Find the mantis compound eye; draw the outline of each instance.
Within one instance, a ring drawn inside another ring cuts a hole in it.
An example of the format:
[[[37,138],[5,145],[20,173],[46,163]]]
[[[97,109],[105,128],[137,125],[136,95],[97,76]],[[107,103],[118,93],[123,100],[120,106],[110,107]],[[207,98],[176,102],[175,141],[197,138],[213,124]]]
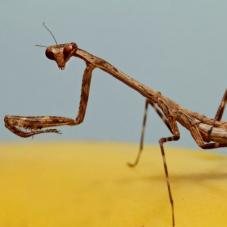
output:
[[[64,59],[66,60],[70,58],[77,49],[77,45],[75,43],[71,43],[65,46],[63,51]]]
[[[48,48],[47,48],[45,52],[46,57],[51,60],[55,60],[55,57],[53,52]]]

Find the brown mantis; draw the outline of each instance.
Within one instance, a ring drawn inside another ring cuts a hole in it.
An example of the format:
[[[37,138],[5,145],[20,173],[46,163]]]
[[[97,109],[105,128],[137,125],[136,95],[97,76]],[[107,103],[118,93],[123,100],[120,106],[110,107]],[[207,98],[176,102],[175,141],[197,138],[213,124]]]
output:
[[[180,139],[180,134],[177,123],[179,123],[190,131],[191,135],[199,147],[205,149],[209,149],[221,147],[227,147],[227,122],[221,121],[227,99],[227,89],[225,92],[214,119],[212,119],[198,113],[189,110],[181,106],[159,92],[135,80],[103,59],[93,55],[81,49],[74,43],[56,44],[57,45],[48,46],[45,53],[48,59],[55,61],[60,69],[63,69],[71,57],[77,57],[85,61],[86,67],[83,74],[80,103],[78,113],[75,119],[65,117],[53,116],[20,116],[6,115],[4,119],[6,127],[15,134],[22,137],[29,137],[37,134],[46,133],[60,133],[57,129],[49,128],[51,127],[67,125],[72,126],[82,123],[84,119],[89,96],[89,92],[92,74],[93,70],[98,68],[106,72],[138,92],[146,98],[145,106],[139,152],[134,163],[127,163],[131,167],[135,167],[139,162],[143,148],[144,134],[147,117],[148,106],[151,105],[167,127],[172,135],[168,137],[164,137],[159,140],[168,192],[172,215],[172,226],[176,225],[175,224],[174,203],[170,185],[168,170],[165,156],[164,143],[172,141],[176,141]]]

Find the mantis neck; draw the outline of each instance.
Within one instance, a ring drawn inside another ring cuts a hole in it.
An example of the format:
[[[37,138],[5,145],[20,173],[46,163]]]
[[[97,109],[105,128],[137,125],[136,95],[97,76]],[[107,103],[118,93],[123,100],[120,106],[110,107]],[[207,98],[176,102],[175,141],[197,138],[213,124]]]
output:
[[[74,56],[82,59],[88,64],[90,63],[111,75],[122,82],[128,86],[132,88],[151,101],[155,101],[157,98],[161,96],[161,93],[137,81],[128,75],[123,72],[122,72],[106,61],[105,60],[95,56],[81,49],[78,49],[75,54]]]

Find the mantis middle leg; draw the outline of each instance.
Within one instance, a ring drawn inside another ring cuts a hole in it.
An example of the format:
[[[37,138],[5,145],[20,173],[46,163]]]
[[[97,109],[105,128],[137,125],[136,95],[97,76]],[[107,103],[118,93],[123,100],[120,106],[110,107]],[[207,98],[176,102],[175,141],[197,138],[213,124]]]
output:
[[[137,166],[140,160],[141,155],[143,150],[144,144],[145,129],[146,127],[147,119],[148,105],[150,104],[154,109],[159,116],[163,121],[170,131],[172,132],[170,125],[168,121],[161,111],[160,110],[156,105],[148,101],[150,100],[146,99],[145,104],[143,119],[142,126],[141,134],[140,139],[139,151],[138,152],[135,161],[132,163],[128,162],[127,164],[129,167],[133,167]]]
[[[169,175],[166,159],[164,148],[164,143],[172,141],[176,141],[180,139],[180,134],[175,120],[170,116],[167,118],[155,104],[149,102],[149,100],[146,100],[145,104],[145,108],[143,120],[141,136],[140,141],[140,146],[139,151],[135,160],[134,163],[129,163],[127,164],[131,167],[135,167],[138,163],[140,159],[143,147],[144,137],[144,133],[146,124],[147,116],[148,104],[151,104],[152,106],[163,121],[173,135],[169,137],[162,137],[159,141],[162,157],[164,170],[167,187],[168,191],[169,199],[171,205],[172,221],[172,226],[176,225],[175,224],[174,204],[174,202],[170,184]]]

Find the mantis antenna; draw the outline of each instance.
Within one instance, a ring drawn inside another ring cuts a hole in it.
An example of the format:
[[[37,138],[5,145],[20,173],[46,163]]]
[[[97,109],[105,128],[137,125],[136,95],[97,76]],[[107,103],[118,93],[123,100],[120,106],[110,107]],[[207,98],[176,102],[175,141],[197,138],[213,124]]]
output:
[[[48,27],[45,23],[44,21],[42,24],[46,30],[50,33],[51,36],[54,40],[56,44],[58,44],[56,39],[53,33]],[[48,46],[38,44],[34,46],[41,47],[47,48]]]
[[[47,48],[48,46],[37,44],[34,46],[40,47]]]
[[[50,29],[49,29],[45,23],[44,21],[42,24],[44,27],[50,34],[54,40],[56,44],[58,44],[56,39],[54,35]]]

